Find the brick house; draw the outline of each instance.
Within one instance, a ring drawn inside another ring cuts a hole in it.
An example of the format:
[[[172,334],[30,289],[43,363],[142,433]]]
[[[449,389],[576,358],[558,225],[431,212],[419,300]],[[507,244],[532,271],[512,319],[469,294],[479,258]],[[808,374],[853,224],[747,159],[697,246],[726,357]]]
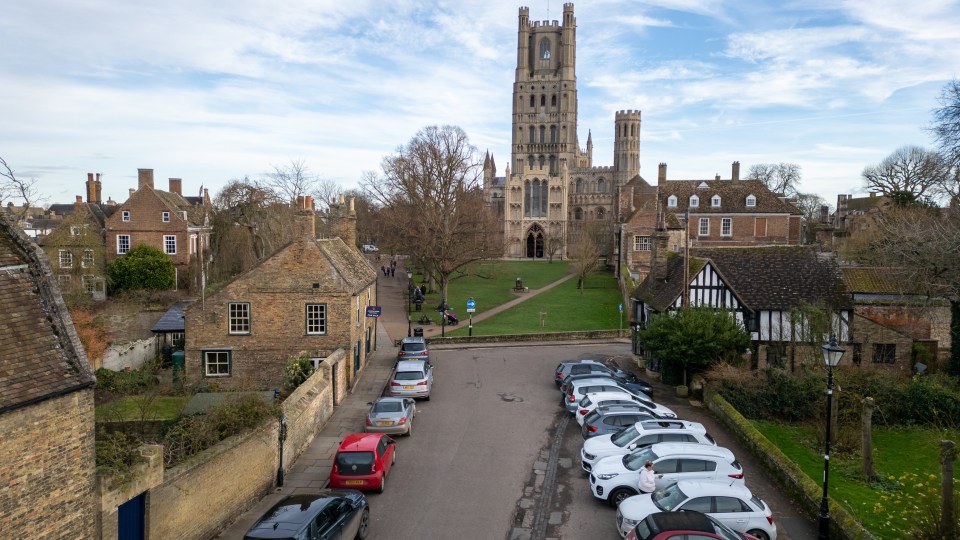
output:
[[[660,235],[654,249],[655,258],[652,273],[634,290],[632,319],[640,325],[645,325],[658,315],[688,305],[697,306],[704,305],[729,310],[750,334],[753,366],[782,366],[802,362],[804,358],[819,358],[819,346],[829,338],[811,334],[801,311],[806,306],[814,306],[825,310],[829,316],[831,332],[835,334],[839,343],[845,344],[850,341],[853,308],[852,301],[844,286],[839,266],[830,254],[820,253],[811,246],[785,246],[706,248],[692,249],[689,261],[665,249],[666,237]],[[852,361],[848,355],[844,362]]]
[[[779,195],[770,191],[762,181],[740,179],[740,162],[733,162],[730,179],[721,179],[719,175],[710,180],[667,180],[667,164],[659,164],[657,186],[651,186],[638,176],[621,189],[621,253],[634,279],[641,280],[650,272],[655,231],[664,231],[669,235],[668,250],[681,253],[687,243],[692,248],[704,247],[786,245],[802,244],[802,215],[798,208]]]
[[[203,189],[198,197],[184,197],[182,193],[182,180],[178,178],[169,178],[169,192],[154,188],[153,169],[138,169],[138,190],[132,190],[129,197],[106,221],[106,263],[108,264],[138,245],[145,244],[159,249],[171,257],[175,266],[177,287],[196,289],[201,286],[201,278],[198,272],[191,276],[191,262],[204,261],[210,257],[211,212],[212,207],[207,190]]]
[[[247,272],[235,278],[218,291],[186,309],[184,318],[186,377],[192,382],[208,382],[222,388],[241,387],[263,389],[281,388],[285,366],[291,358],[306,356],[314,360],[315,365],[339,348],[349,351],[352,356],[351,368],[346,375],[347,384],[351,386],[359,371],[365,367],[368,354],[375,347],[376,319],[365,317],[366,306],[377,305],[377,272],[354,246],[338,238],[320,239],[315,237],[315,215],[311,197],[300,198],[301,209],[296,217],[300,232],[297,238]],[[343,374],[334,373],[334,380],[340,380]]]
[[[45,255],[7,216],[0,216],[0,310],[4,315],[0,319],[0,478],[0,533],[3,538],[60,538],[91,539],[97,536],[96,523],[99,500],[96,493],[95,456],[94,391],[95,379]]]

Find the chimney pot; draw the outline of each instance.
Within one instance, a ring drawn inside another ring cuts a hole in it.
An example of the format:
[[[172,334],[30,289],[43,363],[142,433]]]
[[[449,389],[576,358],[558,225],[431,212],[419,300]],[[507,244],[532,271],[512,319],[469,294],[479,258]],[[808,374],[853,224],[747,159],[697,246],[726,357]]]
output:
[[[87,173],[87,177],[88,182],[92,182],[94,178],[94,173]]]
[[[76,198],[76,204],[82,204],[83,202],[83,197],[79,195],[77,195]]]

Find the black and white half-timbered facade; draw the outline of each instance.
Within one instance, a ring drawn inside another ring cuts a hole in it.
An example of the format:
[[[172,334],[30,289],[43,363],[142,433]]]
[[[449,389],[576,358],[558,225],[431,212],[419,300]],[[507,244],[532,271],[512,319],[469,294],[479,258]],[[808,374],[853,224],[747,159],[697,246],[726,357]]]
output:
[[[641,327],[658,315],[678,309],[684,305],[714,307],[731,311],[737,320],[750,333],[754,354],[761,354],[768,364],[782,365],[787,345],[829,340],[830,335],[810,336],[809,322],[802,314],[802,309],[809,305],[822,310],[830,317],[830,331],[841,344],[849,341],[853,307],[850,295],[846,292],[840,269],[833,257],[808,246],[773,246],[767,247],[712,248],[691,250],[689,262],[677,254],[661,260],[662,268],[655,268],[636,290],[633,298],[634,320]]]

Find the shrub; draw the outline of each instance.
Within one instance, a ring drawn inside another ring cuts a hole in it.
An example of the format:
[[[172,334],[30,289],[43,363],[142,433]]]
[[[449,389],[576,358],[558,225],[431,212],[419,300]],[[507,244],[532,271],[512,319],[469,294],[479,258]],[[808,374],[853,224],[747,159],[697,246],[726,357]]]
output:
[[[97,434],[95,443],[96,449],[96,464],[98,474],[111,478],[114,483],[124,484],[133,479],[133,466],[144,460],[137,449],[142,443],[142,441],[119,430],[111,433],[102,428]]]
[[[108,269],[111,291],[118,291],[130,289],[156,289],[160,290],[173,288],[176,275],[172,259],[160,250],[147,245],[142,244],[133,248],[127,253],[111,262]]]
[[[314,372],[312,361],[307,357],[291,358],[284,369],[283,384],[283,389],[288,393],[292,392],[310,377]]]
[[[129,371],[114,371],[104,368],[97,369],[95,373],[97,380],[96,390],[122,394],[134,394],[152,388],[158,384],[155,366],[149,363],[138,369]]]

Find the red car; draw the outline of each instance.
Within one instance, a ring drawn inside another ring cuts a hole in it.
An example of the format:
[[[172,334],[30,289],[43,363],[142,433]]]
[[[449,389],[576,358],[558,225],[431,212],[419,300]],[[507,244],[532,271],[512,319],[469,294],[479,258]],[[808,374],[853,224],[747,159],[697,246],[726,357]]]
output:
[[[335,456],[329,480],[329,488],[350,488],[360,490],[376,490],[382,493],[385,486],[385,478],[392,468],[396,456],[395,441],[387,435],[374,433],[359,433],[348,435],[341,444]]]

